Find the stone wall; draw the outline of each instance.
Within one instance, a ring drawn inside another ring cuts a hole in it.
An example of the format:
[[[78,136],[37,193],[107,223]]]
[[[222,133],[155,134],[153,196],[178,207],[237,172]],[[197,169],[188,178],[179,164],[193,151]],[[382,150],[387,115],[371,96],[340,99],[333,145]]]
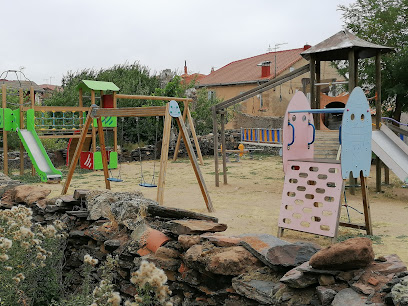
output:
[[[16,186],[5,190],[2,199],[2,209],[20,203],[30,206],[34,211],[34,221],[44,223],[51,222],[57,219],[63,220],[69,227],[65,257],[64,273],[72,273],[69,289],[74,292],[82,282],[81,274],[84,255],[89,254],[103,263],[108,254],[118,255],[120,267],[117,272],[115,283],[123,298],[128,298],[136,293],[136,289],[130,282],[130,273],[138,269],[143,259],[152,262],[165,271],[172,294],[173,305],[357,305],[391,303],[406,305],[400,302],[407,298],[408,282],[407,268],[396,255],[382,256],[375,259],[371,241],[367,238],[354,238],[319,251],[319,247],[309,243],[289,243],[268,234],[246,234],[234,237],[221,234],[228,228],[226,224],[219,223],[217,218],[184,210],[160,206],[156,202],[146,199],[139,193],[116,193],[108,191],[95,191],[77,190],[74,194],[56,199],[46,199],[47,193],[43,188]],[[95,272],[91,277],[96,284],[99,276]]]

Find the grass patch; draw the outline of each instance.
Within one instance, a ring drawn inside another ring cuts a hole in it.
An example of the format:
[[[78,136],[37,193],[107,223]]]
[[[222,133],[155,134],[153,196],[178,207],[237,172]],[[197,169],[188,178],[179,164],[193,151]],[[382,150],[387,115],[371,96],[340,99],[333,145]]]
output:
[[[337,242],[342,242],[346,240],[351,238],[362,237],[369,238],[373,243],[374,244],[383,244],[382,239],[382,237],[378,235],[368,235],[360,233],[355,234],[343,235],[337,237]]]
[[[408,236],[406,235],[402,235],[395,237],[398,239],[403,239],[408,238]]]

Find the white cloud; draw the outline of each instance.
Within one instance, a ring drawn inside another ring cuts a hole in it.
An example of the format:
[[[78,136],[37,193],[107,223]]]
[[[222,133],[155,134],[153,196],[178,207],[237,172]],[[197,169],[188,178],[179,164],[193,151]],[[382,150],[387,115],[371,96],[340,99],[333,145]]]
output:
[[[208,74],[212,66],[219,68],[232,61],[266,52],[269,44],[273,47],[276,43],[288,43],[281,48],[297,48],[303,46],[306,42],[313,45],[342,30],[341,12],[337,11],[338,4],[348,4],[353,0],[312,0],[308,1],[300,0],[279,1],[271,0],[205,0],[152,0],[148,1],[124,0],[111,1],[103,0],[57,0],[19,1],[13,0],[2,4],[2,44],[0,60],[0,70],[15,69],[24,66],[27,77],[38,83],[43,83],[52,76],[53,83],[59,83],[62,76],[69,70],[77,71],[86,68],[106,68],[116,64],[138,61],[153,71],[159,71],[166,68],[182,70],[186,59],[190,71]]]

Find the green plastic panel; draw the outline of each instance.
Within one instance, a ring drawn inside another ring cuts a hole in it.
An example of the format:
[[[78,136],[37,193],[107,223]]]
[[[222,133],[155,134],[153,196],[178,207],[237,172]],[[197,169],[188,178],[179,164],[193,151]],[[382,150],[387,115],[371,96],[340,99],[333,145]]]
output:
[[[13,119],[12,114],[12,110],[8,108],[5,108],[4,111],[4,129],[7,131],[11,131],[12,129],[12,125]]]
[[[117,127],[117,117],[101,117],[102,121],[102,127],[107,127],[111,128],[113,127]],[[97,127],[97,119],[94,119],[93,125],[96,127]]]
[[[78,91],[81,87],[84,90],[88,91],[92,90],[97,91],[109,91],[107,90],[114,91],[119,91],[119,89],[114,83],[110,82],[99,81],[89,80],[82,80],[78,85],[77,87]]]
[[[12,111],[12,126],[11,130],[14,131],[16,131],[16,128],[20,128],[20,110],[18,109]]]
[[[3,108],[0,108],[0,128],[4,128],[4,113]]]
[[[102,156],[101,152],[95,152],[94,155],[94,170],[101,170],[103,169]],[[109,169],[116,169],[117,167],[118,162],[117,157],[117,152],[111,152],[110,155],[110,160],[108,166]]]
[[[35,129],[35,114],[34,109],[31,109],[27,110],[27,129],[30,131],[34,131]]]

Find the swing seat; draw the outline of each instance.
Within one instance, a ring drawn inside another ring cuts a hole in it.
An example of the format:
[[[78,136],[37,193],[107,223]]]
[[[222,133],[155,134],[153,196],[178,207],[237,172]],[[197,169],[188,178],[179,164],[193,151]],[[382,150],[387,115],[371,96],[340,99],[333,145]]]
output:
[[[156,184],[152,184],[144,182],[145,183],[140,183],[139,186],[144,187],[150,188],[154,187],[158,187],[157,186]]]
[[[122,179],[110,177],[111,178],[106,179],[109,181],[114,182],[123,182],[123,180]]]

